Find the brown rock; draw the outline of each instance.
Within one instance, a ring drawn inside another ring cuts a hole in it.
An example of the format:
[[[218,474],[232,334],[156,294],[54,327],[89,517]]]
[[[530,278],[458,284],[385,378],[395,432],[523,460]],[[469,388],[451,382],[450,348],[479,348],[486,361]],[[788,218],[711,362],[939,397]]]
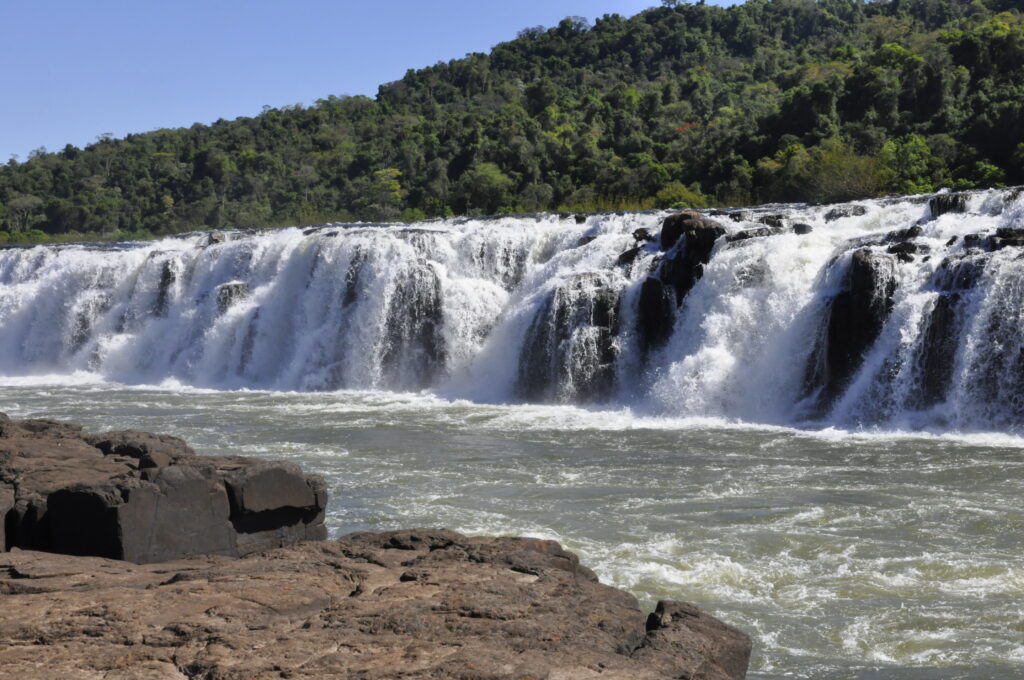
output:
[[[3,520],[0,546],[123,559],[139,563],[157,562],[199,554],[242,555],[305,540],[326,538],[323,517],[327,491],[322,479],[304,475],[295,464],[230,457],[199,457],[180,438],[133,431],[86,434],[79,427],[47,420],[12,421],[5,416],[0,422],[0,516]]]
[[[744,678],[750,651],[749,637],[685,603],[662,602],[655,613],[645,617],[632,596],[602,584],[568,552],[554,542],[531,539],[467,537],[445,530],[417,530],[378,534],[360,533],[329,541],[302,544],[243,559],[204,557],[153,565],[22,551],[0,554],[0,678],[291,678],[297,680],[318,678],[605,678],[647,680],[687,677],[720,680]]]

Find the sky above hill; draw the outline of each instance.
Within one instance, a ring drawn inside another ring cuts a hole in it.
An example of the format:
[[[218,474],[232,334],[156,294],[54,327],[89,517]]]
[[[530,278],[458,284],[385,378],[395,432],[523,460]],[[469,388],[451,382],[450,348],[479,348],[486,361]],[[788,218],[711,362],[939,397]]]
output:
[[[489,50],[494,44],[514,38],[520,29],[539,25],[552,26],[568,15],[591,19],[613,12],[629,17],[660,0],[519,0],[512,2],[458,0],[369,2],[346,0],[250,0],[244,3],[221,0],[179,0],[165,3],[134,0],[34,0],[30,2],[0,2],[2,68],[0,74],[0,164],[16,154],[23,162],[33,149],[60,150],[67,143],[84,146],[106,132],[118,137],[131,133],[258,114],[263,107],[311,103],[330,94],[375,95],[379,84],[401,78],[407,70]]]

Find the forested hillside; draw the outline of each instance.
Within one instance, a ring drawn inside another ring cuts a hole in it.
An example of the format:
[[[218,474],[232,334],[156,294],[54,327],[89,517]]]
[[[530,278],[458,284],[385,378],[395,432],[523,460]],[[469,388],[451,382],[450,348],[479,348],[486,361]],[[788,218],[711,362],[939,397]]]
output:
[[[569,17],[553,28],[530,28],[490,51],[407,73],[403,79],[382,86],[376,98],[330,96],[311,105],[269,109],[254,117],[100,140],[82,150],[69,145],[57,153],[34,152],[28,160],[0,166],[0,241],[171,233],[206,227],[254,227],[336,220],[410,220],[430,216],[549,210],[593,210],[788,201],[833,201],[886,194],[1024,183],[1024,28],[1022,0],[751,0],[730,8],[670,1],[630,18],[609,14],[592,23]]]

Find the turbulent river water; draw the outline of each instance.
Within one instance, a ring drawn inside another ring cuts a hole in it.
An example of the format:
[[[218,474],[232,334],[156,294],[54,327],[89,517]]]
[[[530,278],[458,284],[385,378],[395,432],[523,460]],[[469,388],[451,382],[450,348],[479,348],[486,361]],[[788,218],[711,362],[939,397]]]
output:
[[[201,452],[289,458],[326,477],[332,493],[327,522],[335,535],[358,529],[443,526],[469,533],[525,534],[556,539],[579,553],[605,581],[632,591],[647,607],[663,597],[693,601],[755,637],[751,678],[1024,678],[1024,229],[1020,192],[1006,190],[817,207],[776,206],[688,218],[662,230],[665,213],[438,221],[415,226],[331,225],[312,230],[194,235],[155,243],[0,250],[0,412],[72,420],[93,429],[136,428],[182,435]]]

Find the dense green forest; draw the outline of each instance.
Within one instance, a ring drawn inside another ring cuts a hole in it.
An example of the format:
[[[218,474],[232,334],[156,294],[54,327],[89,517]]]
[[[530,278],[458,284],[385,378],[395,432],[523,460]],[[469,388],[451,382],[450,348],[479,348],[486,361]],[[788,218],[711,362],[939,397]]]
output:
[[[752,0],[729,8],[670,0],[631,18],[608,14],[592,23],[569,17],[553,28],[532,27],[490,51],[407,73],[403,79],[381,86],[376,98],[330,96],[310,106],[267,108],[255,117],[99,140],[83,149],[70,146],[0,166],[0,241],[116,237],[167,234],[207,227],[255,227],[343,220],[411,220],[433,216],[562,210],[597,210],[789,201],[827,202],[887,194],[1024,183],[1024,0]]]

